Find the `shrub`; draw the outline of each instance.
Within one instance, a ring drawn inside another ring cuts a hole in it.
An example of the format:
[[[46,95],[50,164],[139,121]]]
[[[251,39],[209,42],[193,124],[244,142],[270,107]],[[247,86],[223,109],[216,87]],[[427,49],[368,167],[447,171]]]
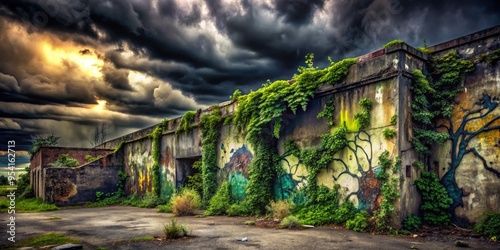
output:
[[[292,215],[285,217],[280,223],[280,227],[283,228],[290,228],[288,229],[294,228],[298,228],[302,226],[298,218]]]
[[[177,220],[173,218],[170,223],[168,223],[164,225],[164,229],[163,231],[166,239],[174,239],[186,236],[188,235],[188,231],[186,227],[183,225],[179,225],[177,224]]]
[[[289,214],[291,209],[293,208],[293,203],[289,201],[285,200],[280,200],[278,201],[271,201],[269,205],[266,208],[273,218],[275,218],[281,220]]]
[[[52,167],[75,167],[81,164],[78,161],[67,154],[60,154],[55,162],[48,164]]]
[[[231,202],[229,186],[228,182],[224,181],[222,184],[215,195],[210,199],[209,206],[205,213],[207,215],[218,215],[225,214],[230,207]]]
[[[175,215],[180,216],[193,215],[196,209],[200,208],[201,200],[199,194],[194,190],[185,187],[182,191],[174,196],[171,201],[171,205],[172,211]]]
[[[172,205],[171,203],[167,203],[169,204],[161,205],[157,206],[158,210],[158,212],[165,213],[172,213]]]
[[[415,215],[410,215],[406,217],[403,222],[403,230],[406,230],[410,232],[414,231],[420,228],[421,226],[421,218]]]
[[[247,216],[251,214],[251,213],[244,204],[232,204],[226,212],[227,212],[227,215],[232,216]]]
[[[157,197],[155,193],[153,192],[149,192],[149,190],[146,194],[140,201],[136,206],[138,207],[145,208],[151,208],[155,207],[160,204],[164,203],[161,198]]]
[[[422,178],[414,181],[422,195],[422,204],[420,207],[420,209],[423,214],[423,221],[429,225],[438,226],[445,226],[449,224],[451,219],[451,215],[447,211],[451,204],[452,204],[452,200],[449,196],[445,188],[439,181],[437,177],[434,173],[428,172],[422,172]]]
[[[361,210],[360,212],[356,213],[355,217],[353,219],[347,220],[346,225],[347,228],[354,231],[359,232],[366,232],[368,228],[370,215],[369,214],[366,210]]]
[[[488,237],[489,238],[500,239],[500,212],[487,212],[482,215],[482,216],[478,223],[474,226],[474,232],[477,233],[481,234]]]
[[[339,206],[338,191],[335,189],[331,190],[324,186],[320,186],[314,193],[309,201],[304,206],[300,206],[296,214],[304,224],[316,225],[335,224],[343,224],[348,220],[354,218],[356,211],[356,209],[351,201],[346,201]]]

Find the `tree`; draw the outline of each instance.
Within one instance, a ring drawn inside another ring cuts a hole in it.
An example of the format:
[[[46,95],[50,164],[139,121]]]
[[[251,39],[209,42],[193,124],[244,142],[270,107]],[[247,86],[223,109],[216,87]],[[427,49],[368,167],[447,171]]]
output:
[[[474,104],[462,118],[460,125],[456,128],[451,118],[447,118],[446,123],[440,126],[446,128],[451,142],[451,161],[450,168],[441,179],[441,183],[443,184],[453,201],[453,202],[449,209],[452,213],[456,207],[463,206],[462,197],[463,193],[462,189],[457,186],[455,174],[465,155],[472,153],[481,160],[483,167],[500,178],[500,171],[489,166],[484,157],[474,148],[469,147],[470,141],[483,133],[495,130],[500,130],[500,126],[498,122],[500,120],[500,116],[489,116],[498,106],[498,101],[487,94],[484,94],[482,98]],[[472,131],[469,131],[467,124],[474,121],[483,120],[487,118],[483,125]]]
[[[37,136],[32,137],[33,146],[31,150],[29,150],[29,152],[32,156],[33,155],[37,152],[40,147],[45,146],[56,146],[60,137],[57,137],[53,135],[45,136],[39,135],[35,135]]]

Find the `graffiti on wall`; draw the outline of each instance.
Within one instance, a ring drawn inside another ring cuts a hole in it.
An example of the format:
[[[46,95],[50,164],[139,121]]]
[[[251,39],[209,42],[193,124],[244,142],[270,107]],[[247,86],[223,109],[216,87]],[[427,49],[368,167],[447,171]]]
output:
[[[139,196],[143,196],[147,191],[151,191],[152,185],[152,177],[151,168],[153,164],[153,159],[151,155],[151,140],[142,140],[138,142],[130,143],[126,144],[126,148],[125,163],[127,173],[129,176],[128,181],[127,179],[126,189],[130,194],[134,194]]]
[[[161,156],[160,177],[160,188],[161,186],[160,196],[166,200],[169,200],[170,198],[173,194],[175,190],[174,179],[175,170],[173,166],[172,159],[169,147],[165,147],[161,152],[162,152]]]
[[[376,178],[377,171],[381,171],[381,167],[373,165],[372,135],[363,130],[351,134],[352,138],[348,140],[348,146],[334,157],[333,162],[323,173],[318,176],[319,182],[325,179],[330,179],[330,182],[339,184],[343,190],[341,191],[346,199],[353,201],[357,205],[358,209],[363,209],[373,211],[379,207],[381,200],[381,184],[380,180]],[[278,179],[275,183],[274,190],[275,199],[291,199],[297,204],[305,202],[305,197],[302,190],[307,184],[306,178],[307,174],[304,170],[305,167],[301,165],[296,157],[289,154],[289,152],[285,152],[282,156],[283,165],[285,172]],[[327,180],[322,182],[329,182]]]
[[[243,200],[245,196],[245,192],[249,178],[248,173],[248,168],[252,159],[253,159],[253,154],[249,151],[245,145],[244,145],[237,149],[238,150],[231,149],[230,154],[231,154],[229,162],[225,164],[223,168],[219,172],[219,180],[228,180],[232,197],[236,200],[239,201]],[[224,144],[222,144],[221,148],[224,148]]]
[[[471,154],[482,162],[480,166],[500,179],[500,171],[491,166],[499,163],[489,162],[477,149],[478,144],[472,145],[471,141],[476,139],[485,141],[485,145],[495,145],[500,148],[499,134],[500,130],[500,114],[493,112],[498,108],[499,101],[497,97],[492,97],[485,93],[480,99],[470,104],[470,108],[454,113],[454,117],[447,118],[439,127],[446,129],[451,143],[451,161],[447,170],[441,179],[441,183],[443,184],[453,201],[449,209],[450,213],[454,214],[456,207],[464,205],[462,198],[467,195],[462,188],[458,187],[456,179],[456,172],[466,155]],[[497,136],[488,135],[485,133],[497,131]]]

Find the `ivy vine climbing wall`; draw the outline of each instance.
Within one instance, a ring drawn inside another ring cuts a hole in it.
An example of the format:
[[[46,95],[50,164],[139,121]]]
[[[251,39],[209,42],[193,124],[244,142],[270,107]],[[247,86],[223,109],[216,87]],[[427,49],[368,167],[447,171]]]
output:
[[[297,148],[290,147],[282,149],[281,162],[284,171],[278,178],[274,187],[274,194],[277,199],[290,198],[296,203],[305,202],[305,189],[313,180],[319,185],[324,185],[331,189],[336,185],[340,186],[339,191],[342,197],[353,202],[357,208],[372,211],[379,209],[382,202],[382,182],[376,175],[384,170],[378,163],[378,157],[386,150],[390,158],[396,158],[398,155],[394,138],[386,139],[382,133],[384,129],[396,129],[395,124],[390,122],[396,111],[395,102],[394,80],[387,80],[376,84],[365,86],[362,91],[337,93],[332,96],[325,96],[318,102],[311,102],[307,113],[298,113],[294,123],[285,129],[287,135],[286,139],[294,142]],[[326,148],[328,137],[333,140],[340,129],[344,130],[345,142],[340,145],[340,150],[332,151],[332,155],[321,148]],[[311,171],[310,164],[304,157],[309,158],[316,153],[319,161],[328,161],[325,168],[319,169],[314,179],[310,179]],[[310,128],[315,126],[316,135],[302,129],[305,127]],[[311,125],[306,126],[300,120]],[[331,114],[327,116],[326,109]],[[326,152],[318,154],[318,151]]]

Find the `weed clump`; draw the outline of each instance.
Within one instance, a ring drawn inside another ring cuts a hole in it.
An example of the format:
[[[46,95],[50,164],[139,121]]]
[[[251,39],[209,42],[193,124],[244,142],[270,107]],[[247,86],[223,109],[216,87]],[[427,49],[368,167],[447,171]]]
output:
[[[201,204],[201,200],[199,195],[194,189],[184,188],[181,192],[172,197],[171,202],[171,208],[173,213],[178,216],[182,216],[193,215],[195,211],[199,208]]]
[[[170,223],[165,224],[164,227],[163,231],[166,239],[175,239],[183,237],[188,235],[188,231],[186,227],[183,225],[181,225],[177,224],[177,220],[173,218]]]
[[[277,201],[271,201],[269,205],[266,208],[271,216],[274,218],[281,220],[287,216],[290,212],[290,211],[293,207],[293,203],[289,201],[284,200],[281,200]]]

